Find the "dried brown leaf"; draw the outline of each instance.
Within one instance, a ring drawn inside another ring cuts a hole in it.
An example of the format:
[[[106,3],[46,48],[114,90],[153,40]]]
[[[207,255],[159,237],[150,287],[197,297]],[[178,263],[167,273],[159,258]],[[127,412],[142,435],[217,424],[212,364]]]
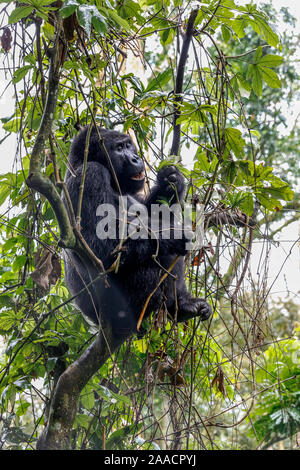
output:
[[[61,275],[61,266],[60,261],[57,255],[46,248],[42,253],[40,252],[37,253],[35,259],[36,264],[36,268],[31,275],[34,282],[40,287],[45,290],[49,289],[50,286],[55,284]]]

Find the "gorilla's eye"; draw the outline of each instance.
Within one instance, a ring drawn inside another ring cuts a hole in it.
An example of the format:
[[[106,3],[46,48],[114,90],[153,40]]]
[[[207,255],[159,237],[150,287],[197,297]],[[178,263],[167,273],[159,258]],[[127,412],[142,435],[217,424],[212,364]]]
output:
[[[116,149],[117,151],[121,151],[123,148],[123,143],[119,143],[118,145],[117,143]]]

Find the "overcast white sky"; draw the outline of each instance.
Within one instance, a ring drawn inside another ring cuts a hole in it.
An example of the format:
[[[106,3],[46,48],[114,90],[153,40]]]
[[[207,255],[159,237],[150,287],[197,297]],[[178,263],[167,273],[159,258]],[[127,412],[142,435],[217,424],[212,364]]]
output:
[[[300,289],[300,256],[299,243],[294,243],[299,239],[300,229],[300,224],[297,222],[292,224],[281,232],[276,238],[280,243],[278,247],[273,246],[270,255],[270,264],[268,284],[272,287],[271,292],[274,297],[285,297],[288,289],[291,296],[295,296],[295,300],[300,304]],[[298,27],[295,31],[299,32],[300,20],[300,2],[296,0],[273,0],[272,4],[278,10],[282,7],[287,7],[297,20]],[[283,105],[283,110],[288,119],[289,127],[293,125],[294,119],[300,112],[300,102],[294,104],[293,109],[289,109]],[[262,242],[254,248],[251,265],[254,274],[259,263],[262,246]],[[240,4],[249,3],[249,1],[238,0]],[[266,2],[258,0],[255,3],[259,5]],[[280,24],[277,31],[279,35],[282,30]],[[300,59],[300,47],[297,53],[298,59]],[[273,22],[276,23],[276,17]],[[299,74],[300,72],[300,64],[299,66]]]
[[[295,223],[286,229],[277,237],[280,242],[279,247],[272,247],[270,262],[270,271],[269,286],[277,278],[275,283],[272,288],[272,294],[284,296],[287,292],[287,289],[297,297],[297,293],[300,289],[300,281],[299,244],[293,244],[299,238],[299,223]],[[11,170],[15,154],[16,144],[15,134],[13,135],[1,145],[0,166],[0,173],[4,173]],[[298,23],[300,26],[300,3],[296,0],[273,0],[273,5],[277,8],[288,7],[293,15],[298,19]],[[10,115],[13,111],[14,102],[11,89],[0,99],[0,117],[5,117]],[[254,274],[260,258],[262,245],[258,244],[253,251],[252,264],[252,270]],[[293,123],[293,119],[300,111],[300,103],[295,103],[294,109],[283,109],[288,117],[291,124]],[[7,85],[8,81],[1,69],[4,63],[0,64],[0,96]],[[249,1],[238,0],[237,3],[242,4],[249,3]],[[0,139],[4,136],[3,132],[0,128]],[[265,2],[258,0],[254,3],[260,4]],[[278,32],[280,33],[281,29],[281,25],[279,25]],[[300,60],[300,49],[298,53]],[[276,23],[276,17],[273,22]],[[300,304],[300,296],[298,300]]]

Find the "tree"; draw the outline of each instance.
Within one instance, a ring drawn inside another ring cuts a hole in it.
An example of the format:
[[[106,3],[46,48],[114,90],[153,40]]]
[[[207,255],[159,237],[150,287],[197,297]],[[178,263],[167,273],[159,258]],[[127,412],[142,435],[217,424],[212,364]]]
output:
[[[2,441],[11,447],[24,448],[34,446],[37,439],[39,448],[90,448],[218,448],[222,446],[222,433],[241,424],[248,418],[256,397],[254,351],[264,344],[262,322],[265,303],[260,300],[253,311],[243,301],[242,288],[248,268],[253,241],[269,221],[281,220],[283,203],[292,207],[295,199],[286,178],[277,176],[260,150],[260,122],[251,120],[243,95],[260,96],[269,87],[276,90],[282,85],[276,71],[283,62],[278,35],[270,27],[267,14],[253,5],[241,6],[234,0],[203,1],[195,11],[181,1],[124,0],[120,2],[68,0],[51,4],[43,0],[27,0],[11,9],[8,2],[2,9],[2,49],[15,91],[16,107],[13,115],[2,119],[4,131],[16,134],[18,145],[16,171],[0,175],[0,204],[9,202],[10,211],[3,214],[0,274],[2,284],[0,329],[7,341],[0,385],[2,389]],[[86,122],[133,132],[151,177],[157,167],[179,155],[179,165],[189,181],[189,195],[203,204],[214,247],[208,243],[198,252],[191,255],[188,278],[192,290],[210,295],[216,312],[216,330],[206,329],[195,321],[183,326],[166,324],[156,317],[148,324],[148,335],[142,339],[131,338],[124,344],[110,344],[109,350],[100,331],[94,336],[72,305],[60,271],[60,250],[67,247],[76,250],[83,260],[102,272],[102,265],[82,239],[77,221],[70,219],[61,201],[70,140]],[[148,79],[144,81],[125,67],[131,53],[147,69]],[[240,40],[242,52],[226,53],[226,42],[233,52]],[[26,411],[33,410],[34,420],[26,426]],[[255,45],[242,42],[245,35],[255,37]],[[186,169],[191,155],[194,159],[192,170]],[[229,267],[223,259],[231,255]]]

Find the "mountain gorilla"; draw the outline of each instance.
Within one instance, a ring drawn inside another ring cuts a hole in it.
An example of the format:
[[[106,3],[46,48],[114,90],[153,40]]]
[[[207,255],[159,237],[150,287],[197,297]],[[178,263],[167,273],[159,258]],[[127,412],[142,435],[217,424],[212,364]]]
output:
[[[146,238],[126,237],[120,250],[120,262],[117,272],[108,272],[106,283],[102,275],[93,283],[91,277],[95,278],[74,251],[66,250],[64,255],[66,283],[72,295],[76,295],[86,286],[85,291],[76,297],[76,304],[85,316],[95,324],[105,319],[111,324],[113,333],[116,337],[126,337],[137,330],[137,322],[148,296],[154,291],[146,310],[145,316],[165,306],[170,316],[181,322],[197,316],[204,321],[212,314],[211,308],[205,300],[192,297],[187,290],[184,275],[184,256],[186,252],[186,237],[177,240],[172,229],[168,240],[159,232],[154,238],[150,236]],[[152,204],[158,204],[161,200],[182,201],[185,189],[183,177],[175,166],[166,166],[158,172],[156,183],[147,197],[143,198],[138,194],[143,188],[145,180],[144,163],[139,157],[135,146],[129,136],[115,131],[98,128],[104,143],[103,147],[96,130],[93,126],[90,137],[81,213],[81,232],[84,238],[97,257],[101,259],[105,268],[109,268],[116,258],[120,241],[118,230],[120,222],[119,212],[120,192],[130,200],[130,204],[137,203],[149,211]],[[88,127],[85,127],[75,138],[71,146],[69,161],[73,171],[67,171],[66,184],[76,215],[77,210],[79,190],[81,182]],[[99,219],[99,205],[110,204],[116,211],[116,216],[107,217],[108,222],[117,222],[117,230],[112,232],[115,236],[97,237],[97,226]],[[172,271],[156,290],[159,281],[175,259],[176,255],[180,256]]]

